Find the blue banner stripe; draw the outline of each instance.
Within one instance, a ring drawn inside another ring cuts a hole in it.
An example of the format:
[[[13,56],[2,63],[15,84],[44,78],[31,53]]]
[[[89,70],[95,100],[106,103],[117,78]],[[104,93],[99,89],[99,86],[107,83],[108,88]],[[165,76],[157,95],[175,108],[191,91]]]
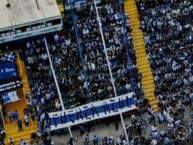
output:
[[[104,103],[104,105],[96,106],[98,107],[93,106],[93,108],[89,108],[84,110],[77,110],[77,112],[70,113],[66,115],[63,114],[63,115],[55,117],[53,117],[50,119],[51,123],[51,125],[55,125],[62,124],[70,122],[73,122],[81,119],[88,118],[90,116],[97,116],[97,114],[108,112],[113,112],[119,109],[122,109],[126,107],[132,107],[130,106],[135,105],[135,100],[134,102],[133,98],[126,98],[128,99],[120,100],[120,101],[107,104]]]

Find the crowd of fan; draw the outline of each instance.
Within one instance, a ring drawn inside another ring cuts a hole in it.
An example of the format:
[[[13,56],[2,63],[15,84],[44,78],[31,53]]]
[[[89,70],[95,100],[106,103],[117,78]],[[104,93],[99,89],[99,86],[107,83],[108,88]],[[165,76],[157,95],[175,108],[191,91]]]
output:
[[[111,1],[105,1],[99,5],[99,14],[101,18],[106,48],[103,45],[99,28],[97,21],[97,16],[92,2],[67,12],[64,18],[64,29],[60,32],[54,34],[53,38],[48,37],[48,47],[58,83],[62,96],[65,108],[71,108],[94,101],[115,97],[115,92],[114,92],[105,52],[106,50],[115,85],[117,95],[121,95],[133,91],[137,92],[138,97],[144,95],[141,86],[141,76],[138,72],[134,51],[129,20],[123,12],[122,4],[119,5],[119,2]],[[44,41],[44,38],[27,42],[21,56],[24,58],[27,72],[32,93],[32,98],[27,93],[28,106],[38,118],[38,127],[37,136],[42,136],[46,144],[49,144],[50,140],[50,125],[48,113],[61,110],[62,109],[53,75],[50,64],[48,55]]]
[[[26,64],[26,70],[27,70],[30,82],[31,90],[33,94],[34,102],[36,104],[37,110],[44,109],[48,111],[48,112],[61,110],[61,106],[59,102],[58,95],[55,85],[52,72],[51,70],[47,52],[45,46],[43,39],[42,39],[34,41],[30,42],[29,41],[26,45],[24,56]]]
[[[193,6],[189,0],[148,0],[136,0],[137,5],[141,22],[141,28],[143,32],[147,52],[150,62],[154,77],[154,80],[156,85],[155,94],[160,100],[159,106],[160,108],[159,118],[161,122],[166,119],[169,123],[168,126],[173,127],[178,125],[183,122],[183,116],[184,109],[183,104],[186,104],[190,102],[190,98],[193,94],[192,83],[193,85],[192,58],[192,46],[193,40],[192,36],[193,28],[192,24],[193,10],[192,12]],[[164,144],[171,144],[173,140],[171,135],[166,136],[164,135],[161,139],[165,138],[165,140],[169,140]],[[159,144],[160,141],[156,138],[153,144]],[[154,115],[150,117],[155,118]]]
[[[136,0],[139,12],[143,32],[148,55],[153,73],[156,86],[155,94],[160,100],[160,114],[155,115],[154,111],[150,106],[146,107],[143,103],[139,104],[140,117],[132,116],[132,124],[126,126],[129,137],[129,144],[134,145],[159,145],[157,144],[163,145],[180,144],[184,143],[187,138],[183,138],[183,134],[178,134],[178,136],[174,134],[174,128],[184,125],[184,115],[185,109],[184,104],[189,103],[193,91],[191,87],[193,82],[192,69],[192,44],[193,40],[192,35],[193,29],[192,25],[193,7],[190,0],[172,0],[174,1],[166,0]],[[115,140],[112,143],[112,137],[105,137],[100,143],[103,145],[113,145],[116,141],[116,145],[127,144],[124,134]],[[150,137],[145,136],[145,131],[148,125],[152,124]],[[157,128],[157,123],[162,123],[167,126],[164,130],[160,131]],[[99,140],[95,135],[92,140],[94,144],[99,144]],[[85,135],[84,144],[86,144],[90,140],[89,135]],[[118,22],[113,25],[111,33],[116,32],[116,25]],[[111,39],[108,35],[108,30],[107,33],[107,37],[106,41],[110,43]],[[109,57],[112,61],[113,52],[109,52]],[[101,11],[105,13],[105,8],[101,8]],[[107,19],[105,14],[102,20]],[[105,25],[111,25],[108,21]],[[146,118],[146,111],[148,114],[148,118]],[[110,34],[109,36],[115,36],[117,35]],[[107,10],[107,13],[112,10]],[[126,53],[122,53],[123,56]]]
[[[26,43],[25,52],[24,50],[22,58],[23,57],[25,61],[26,67],[27,72],[31,89],[32,93],[32,97],[29,93],[26,94],[26,98],[28,102],[28,109],[30,112],[31,117],[33,121],[37,118],[38,120],[38,125],[37,136],[42,138],[44,143],[46,144],[50,144],[51,140],[50,133],[50,122],[48,112],[56,111],[61,110],[61,106],[59,100],[57,91],[55,85],[54,81],[50,67],[48,56],[43,39],[39,39],[41,40],[36,40]]]
[[[105,49],[102,42],[95,9],[92,2],[73,10],[73,12],[67,10],[64,20],[65,30],[54,35],[54,43],[50,44],[50,51],[52,60],[64,101],[65,107],[70,108],[85,104],[94,101],[115,97],[113,86],[111,82],[111,78],[109,73],[108,64],[105,53]],[[141,77],[138,72],[136,64],[132,40],[131,31],[129,24],[129,19],[122,13],[123,9],[119,6],[119,2],[109,1],[108,2],[104,2],[99,5],[99,14],[101,18],[102,27],[104,34],[108,59],[115,85],[117,95],[121,95],[135,90],[138,96],[142,96],[143,94],[140,81],[141,81]],[[124,36],[122,31],[125,31],[126,44],[124,41]]]
[[[157,1],[151,0],[147,0],[143,1],[139,0],[137,2],[141,20],[142,28],[144,34],[148,56],[151,64],[152,71],[153,71],[156,88],[155,94],[160,98],[162,106],[171,103],[175,103],[180,100],[186,102],[193,91],[191,86],[193,82],[192,61],[192,44],[193,40],[192,36],[193,28],[192,26],[193,6],[189,0],[183,0],[173,1],[163,0]]]
[[[96,12],[92,2],[77,9],[73,12],[70,11],[66,12],[66,17],[64,17],[65,26],[64,30],[54,35],[53,41],[49,41],[49,49],[61,93],[66,107],[70,108],[85,104],[90,102],[104,99],[114,97],[115,94],[109,73],[108,64],[105,53],[107,52],[108,59],[114,80],[117,95],[125,94],[132,91],[136,92],[137,97],[143,96],[141,84],[141,76],[138,72],[133,46],[129,18],[124,14],[122,4],[113,1],[104,1],[99,6],[99,11],[106,48],[104,48],[97,21]],[[142,103],[140,110],[142,117],[138,120],[134,115],[132,124],[128,128],[130,144],[148,144],[155,145],[161,142],[163,145],[169,145],[175,141],[170,129],[183,124],[184,109],[183,104],[189,101],[189,97],[193,95],[191,86],[193,82],[192,70],[192,44],[193,40],[192,35],[193,28],[191,22],[193,12],[191,3],[187,0],[175,0],[171,1],[167,0],[136,0],[137,2],[143,32],[148,55],[153,73],[156,86],[155,94],[160,100],[160,112],[158,116],[159,123],[168,122],[168,127],[165,131],[161,132],[157,130],[155,122],[156,118],[154,111],[151,107],[145,107]],[[34,106],[39,117],[39,130],[48,130],[48,137],[50,137],[49,128],[49,119],[47,112],[62,110],[49,62],[43,39],[30,42],[26,44],[25,54],[26,66],[30,80],[31,89],[34,95],[31,101],[32,105]],[[146,128],[147,122],[143,117],[144,112],[149,112],[149,121],[153,124],[151,136],[147,138],[141,135],[141,131]]]
[[[132,124],[126,126],[129,137],[129,144],[136,145],[140,144],[143,145],[153,145],[162,144],[166,145],[177,144],[181,144],[180,140],[177,139],[173,132],[173,129],[183,124],[185,108],[183,104],[188,102],[192,92],[191,86],[192,82],[192,76],[191,67],[192,56],[191,46],[192,40],[191,33],[192,35],[191,19],[192,7],[188,1],[174,1],[162,0],[158,1],[150,0],[137,0],[137,3],[140,14],[140,18],[142,23],[142,29],[144,33],[145,41],[148,55],[155,78],[156,88],[155,94],[160,98],[160,113],[156,116],[153,109],[149,106],[144,105],[144,103],[139,104],[141,117],[132,116]],[[108,55],[115,81],[116,87],[118,88],[117,82],[124,77],[124,73],[129,73],[129,71],[123,71],[128,62],[127,57],[127,52],[128,50],[132,61],[134,71],[135,69],[135,56],[133,55],[131,31],[129,27],[122,27],[125,26],[129,26],[129,18],[124,25],[122,20],[126,17],[124,14],[120,14],[120,6],[116,3],[106,3],[106,6],[103,6],[98,10],[101,18],[103,31],[104,32]],[[116,141],[112,142],[112,137],[102,139],[101,144],[104,145],[110,145],[116,143],[117,145],[128,144],[124,135],[121,135]],[[141,132],[145,131],[148,124],[152,124],[151,135],[147,137]],[[167,125],[167,128],[163,131],[159,131],[157,128],[157,118],[159,123],[163,123]],[[82,28],[88,33],[83,34],[83,38],[89,37],[91,32],[90,32],[88,27],[93,25],[89,23],[90,24]],[[125,29],[127,29],[126,33],[128,45],[124,43],[124,39],[120,39],[124,34]],[[84,140],[84,144],[87,145],[90,139],[87,133]],[[94,135],[93,140],[93,144],[99,144],[99,139]],[[89,7],[91,17],[93,11],[93,7]],[[125,88],[122,86],[129,86],[123,83],[119,88]],[[116,77],[116,72],[121,72],[123,76],[118,74]],[[148,114],[148,118],[145,118],[146,111]],[[125,45],[127,45],[129,49],[127,50]],[[78,26],[82,27],[81,22]],[[141,79],[140,74],[137,78]],[[96,30],[94,27],[92,30]],[[121,67],[119,67],[121,63]]]
[[[99,10],[99,14],[101,18],[103,31],[104,33],[107,50],[108,57],[114,78],[115,78],[115,83],[117,94],[120,95],[127,93],[134,90],[139,100],[139,96],[143,96],[143,93],[141,83],[141,74],[138,73],[138,69],[136,63],[135,53],[132,38],[132,31],[130,27],[130,21],[126,14],[124,12],[123,4],[121,1],[119,2],[113,0],[109,1],[105,1],[103,5]]]

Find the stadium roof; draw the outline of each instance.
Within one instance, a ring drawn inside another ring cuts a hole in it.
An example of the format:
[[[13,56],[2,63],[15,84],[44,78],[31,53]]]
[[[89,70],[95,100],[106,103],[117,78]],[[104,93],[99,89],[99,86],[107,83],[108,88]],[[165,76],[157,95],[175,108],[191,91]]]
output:
[[[57,5],[56,0],[0,0],[0,31],[6,30],[11,28],[14,27],[20,27],[23,25],[29,25],[30,23],[34,23],[44,21],[51,19],[52,19],[55,17],[61,16],[60,12]]]

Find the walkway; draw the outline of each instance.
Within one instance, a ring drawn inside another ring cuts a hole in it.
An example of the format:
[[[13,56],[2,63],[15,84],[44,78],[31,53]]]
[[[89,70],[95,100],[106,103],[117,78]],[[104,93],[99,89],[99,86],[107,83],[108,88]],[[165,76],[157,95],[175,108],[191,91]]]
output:
[[[142,83],[145,96],[149,101],[150,105],[154,108],[154,111],[158,111],[159,109],[157,103],[158,105],[159,100],[155,98],[154,92],[155,88],[154,80],[147,55],[143,37],[143,34],[140,28],[141,27],[138,15],[138,13],[136,5],[135,0],[127,0],[126,2],[125,0],[124,7],[125,11],[128,15],[130,20],[132,30],[134,46],[135,50],[136,57],[137,59],[137,63],[139,71],[142,75]]]

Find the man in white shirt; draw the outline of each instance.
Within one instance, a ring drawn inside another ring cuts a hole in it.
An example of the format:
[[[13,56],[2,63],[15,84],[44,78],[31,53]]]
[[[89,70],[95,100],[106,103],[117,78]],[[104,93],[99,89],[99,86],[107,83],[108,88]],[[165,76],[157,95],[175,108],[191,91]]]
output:
[[[169,122],[167,126],[168,131],[169,130],[171,130],[175,127],[174,126],[172,122]]]
[[[152,132],[157,131],[157,125],[155,123],[151,128],[151,130]]]
[[[150,144],[151,145],[157,145],[157,140],[153,139]]]
[[[116,140],[117,145],[121,145],[121,138],[119,136]]]

